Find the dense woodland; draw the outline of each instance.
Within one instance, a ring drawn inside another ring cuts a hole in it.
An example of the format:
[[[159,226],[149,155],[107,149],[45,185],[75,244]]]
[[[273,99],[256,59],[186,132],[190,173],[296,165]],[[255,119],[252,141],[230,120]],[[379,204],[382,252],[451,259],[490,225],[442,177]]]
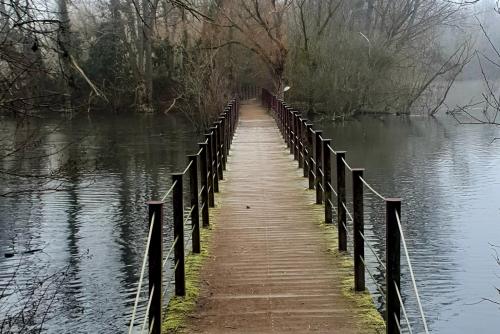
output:
[[[1,1],[0,8],[1,109],[16,116],[37,114],[48,110],[61,112],[106,110],[116,112],[131,110],[139,112],[159,112],[182,111],[201,123],[218,110],[227,98],[244,85],[265,86],[280,95],[285,84],[292,87],[287,98],[308,111],[338,115],[348,115],[360,112],[407,112],[424,109],[432,114],[453,81],[471,57],[473,46],[468,34],[459,26],[470,18],[469,5],[478,1],[412,0],[234,0],[197,1],[179,0],[77,0],[27,1]]]

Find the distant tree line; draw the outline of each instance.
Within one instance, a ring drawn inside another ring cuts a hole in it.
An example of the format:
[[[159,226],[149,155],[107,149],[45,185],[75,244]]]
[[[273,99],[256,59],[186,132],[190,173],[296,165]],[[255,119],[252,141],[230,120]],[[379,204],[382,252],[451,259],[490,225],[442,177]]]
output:
[[[17,1],[0,2],[0,108],[16,115],[32,114],[48,109],[59,111],[106,109],[116,111],[132,109],[141,112],[181,110],[194,119],[203,123],[222,107],[225,100],[243,85],[266,86],[281,95],[285,84],[292,87],[288,97],[311,113],[326,113],[334,115],[347,115],[359,112],[389,111],[407,113],[428,103],[430,94],[438,104],[435,82],[444,82],[439,91],[442,96],[470,58],[470,43],[464,38],[451,49],[443,50],[440,35],[445,27],[455,25],[462,19],[463,8],[474,1],[413,0],[176,0],[86,0],[46,2],[28,0],[22,3]]]

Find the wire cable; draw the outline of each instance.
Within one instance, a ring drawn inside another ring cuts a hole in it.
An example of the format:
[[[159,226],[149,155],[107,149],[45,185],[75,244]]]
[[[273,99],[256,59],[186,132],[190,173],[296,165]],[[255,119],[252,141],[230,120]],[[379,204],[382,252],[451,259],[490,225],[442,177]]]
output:
[[[146,326],[147,320],[148,320],[148,316],[152,300],[154,291],[155,290],[155,286],[153,284],[149,297],[147,307],[145,313],[143,322],[140,334],[142,334],[143,333]]]
[[[385,197],[384,197],[374,189],[360,176],[359,177],[359,178],[365,186],[369,189],[376,195],[381,199],[385,201]]]
[[[329,150],[335,155],[337,155],[337,153],[329,144],[328,146]]]
[[[170,194],[176,185],[177,183],[177,179],[172,185],[168,191],[166,192],[162,198],[162,202],[165,201],[165,200]]]
[[[334,194],[337,198],[338,196],[338,194],[334,188],[329,181],[328,183],[327,181],[327,184],[330,189]]]
[[[131,334],[132,332],[133,327],[138,304],[141,290],[142,290],[142,284],[144,276],[149,249],[150,242],[151,240],[154,223],[155,217],[155,213],[154,211],[150,222],[150,227],[148,235],[148,239],[147,239],[145,252],[143,257],[143,261],[138,285],[137,291],[135,299],[134,304],[132,315],[130,322],[129,329],[128,333]]]
[[[400,304],[403,311],[403,313],[409,332],[409,334],[412,334],[412,331],[410,323],[408,319],[407,312],[402,299],[399,289],[395,281],[393,281]]]
[[[399,230],[401,237],[401,239],[405,253],[409,269],[413,287],[417,301],[419,309],[420,314],[422,319],[425,332],[427,334],[429,333],[427,323],[423,309],[417,286],[416,284],[415,277],[413,270],[406,243],[401,224],[399,215],[397,211],[395,211],[396,218],[398,225]]]
[[[162,268],[164,268],[169,258],[172,253],[173,250],[179,238],[179,236],[177,236],[172,244],[170,249],[165,258],[162,265]]]
[[[352,172],[352,168],[350,166],[343,157],[342,160],[344,164],[350,172]]]
[[[191,167],[193,163],[193,160],[191,160],[185,169],[182,173],[182,174],[186,174],[189,170]]]
[[[353,217],[346,206],[346,205],[342,200],[342,205],[344,208],[346,212],[346,213],[349,217],[351,221],[353,221]]]
[[[375,257],[378,262],[382,267],[384,270],[384,271],[386,270],[386,266],[385,265],[376,253],[374,249],[373,249],[363,233],[361,232],[359,232],[361,237],[362,237],[365,242],[365,243],[368,247],[372,253]]]
[[[377,282],[376,280],[368,268],[363,258],[363,257],[360,256],[361,261],[362,261],[365,268],[367,272],[372,279],[377,289],[385,301],[387,300],[386,297],[386,296],[381,287]]]

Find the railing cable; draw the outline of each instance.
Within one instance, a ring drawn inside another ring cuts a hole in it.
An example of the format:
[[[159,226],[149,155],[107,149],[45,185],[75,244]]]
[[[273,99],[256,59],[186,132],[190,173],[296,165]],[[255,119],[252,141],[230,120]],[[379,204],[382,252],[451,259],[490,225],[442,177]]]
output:
[[[154,316],[151,322],[150,328],[148,334],[151,334],[154,328],[155,317],[154,319]]]
[[[402,228],[400,219],[399,215],[397,211],[395,211],[396,219],[397,221],[402,243],[404,249],[407,262],[409,269],[412,282],[413,288],[417,301],[425,332],[427,334],[429,333],[427,323],[423,309],[417,286],[413,269],[409,255],[407,247],[406,242]]]
[[[146,247],[143,259],[139,281],[133,309],[132,316],[130,322],[129,329],[128,333],[131,334],[132,332],[133,327],[138,304],[141,290],[142,290],[142,284],[144,276],[146,265],[146,264],[148,257],[149,247],[152,235],[153,228],[155,217],[155,212],[153,212],[150,223],[150,225]]]
[[[335,155],[337,155],[337,153],[329,144],[328,146],[329,150]]]
[[[386,297],[385,292],[384,294],[383,290],[380,285],[374,277],[371,272],[368,268],[363,258],[363,257],[360,256],[360,258],[366,270],[366,271],[372,279],[372,280],[376,287],[379,292],[385,301],[386,299],[387,301]]]
[[[338,194],[334,188],[329,181],[328,183],[327,181],[327,184],[330,189],[337,198],[338,196]]]
[[[345,203],[342,200],[342,205],[344,208],[346,212],[346,213],[349,217],[351,222],[353,222],[353,217],[352,215],[349,211]]]
[[[154,289],[155,291],[155,286],[153,285],[151,289],[145,314],[142,326],[140,333],[141,334],[143,333],[146,326],[147,321],[150,308],[153,297]]]
[[[189,169],[190,169],[192,165],[194,160],[191,160],[185,169],[182,173],[182,174],[186,174]]]
[[[360,236],[361,236],[372,253],[375,257],[377,261],[382,267],[384,270],[384,271],[386,270],[386,266],[385,265],[376,253],[375,251],[370,244],[363,233],[361,232],[359,232]]]
[[[161,200],[161,201],[165,201],[165,200],[170,194],[173,190],[175,186],[177,183],[177,181],[175,181],[171,186],[169,190],[165,193]]]
[[[385,201],[385,197],[383,196],[374,189],[360,176],[359,178],[365,186],[369,189],[376,195],[381,199]]]
[[[191,206],[188,212],[186,213],[188,214],[185,213],[184,225],[186,225],[189,221],[191,217],[191,215],[194,209],[194,205],[192,206]]]
[[[408,318],[406,309],[404,304],[398,287],[396,283],[396,282],[393,281],[399,302],[401,306],[406,323],[409,331],[409,334],[412,334],[412,329]]]
[[[172,244],[170,249],[165,258],[162,265],[162,268],[164,268],[169,258],[172,253],[173,250],[179,238],[179,236],[177,236]]]
[[[342,160],[344,164],[347,168],[348,170],[352,172],[352,168],[350,166],[344,158],[342,158]]]

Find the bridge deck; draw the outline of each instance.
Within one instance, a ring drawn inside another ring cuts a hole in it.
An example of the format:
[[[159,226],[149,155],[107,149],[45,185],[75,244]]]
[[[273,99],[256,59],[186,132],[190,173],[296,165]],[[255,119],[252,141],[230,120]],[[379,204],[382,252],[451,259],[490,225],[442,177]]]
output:
[[[234,140],[218,208],[214,216],[217,226],[212,237],[210,255],[201,271],[201,291],[195,311],[188,317],[187,333],[294,333],[316,332],[333,333],[367,333],[372,331],[360,328],[361,316],[354,301],[342,293],[342,283],[348,275],[340,257],[335,255],[336,246],[319,223],[322,219],[323,207],[314,204],[313,191],[306,191],[306,180],[288,152],[273,119],[259,106],[251,104],[242,106],[239,126]]]

